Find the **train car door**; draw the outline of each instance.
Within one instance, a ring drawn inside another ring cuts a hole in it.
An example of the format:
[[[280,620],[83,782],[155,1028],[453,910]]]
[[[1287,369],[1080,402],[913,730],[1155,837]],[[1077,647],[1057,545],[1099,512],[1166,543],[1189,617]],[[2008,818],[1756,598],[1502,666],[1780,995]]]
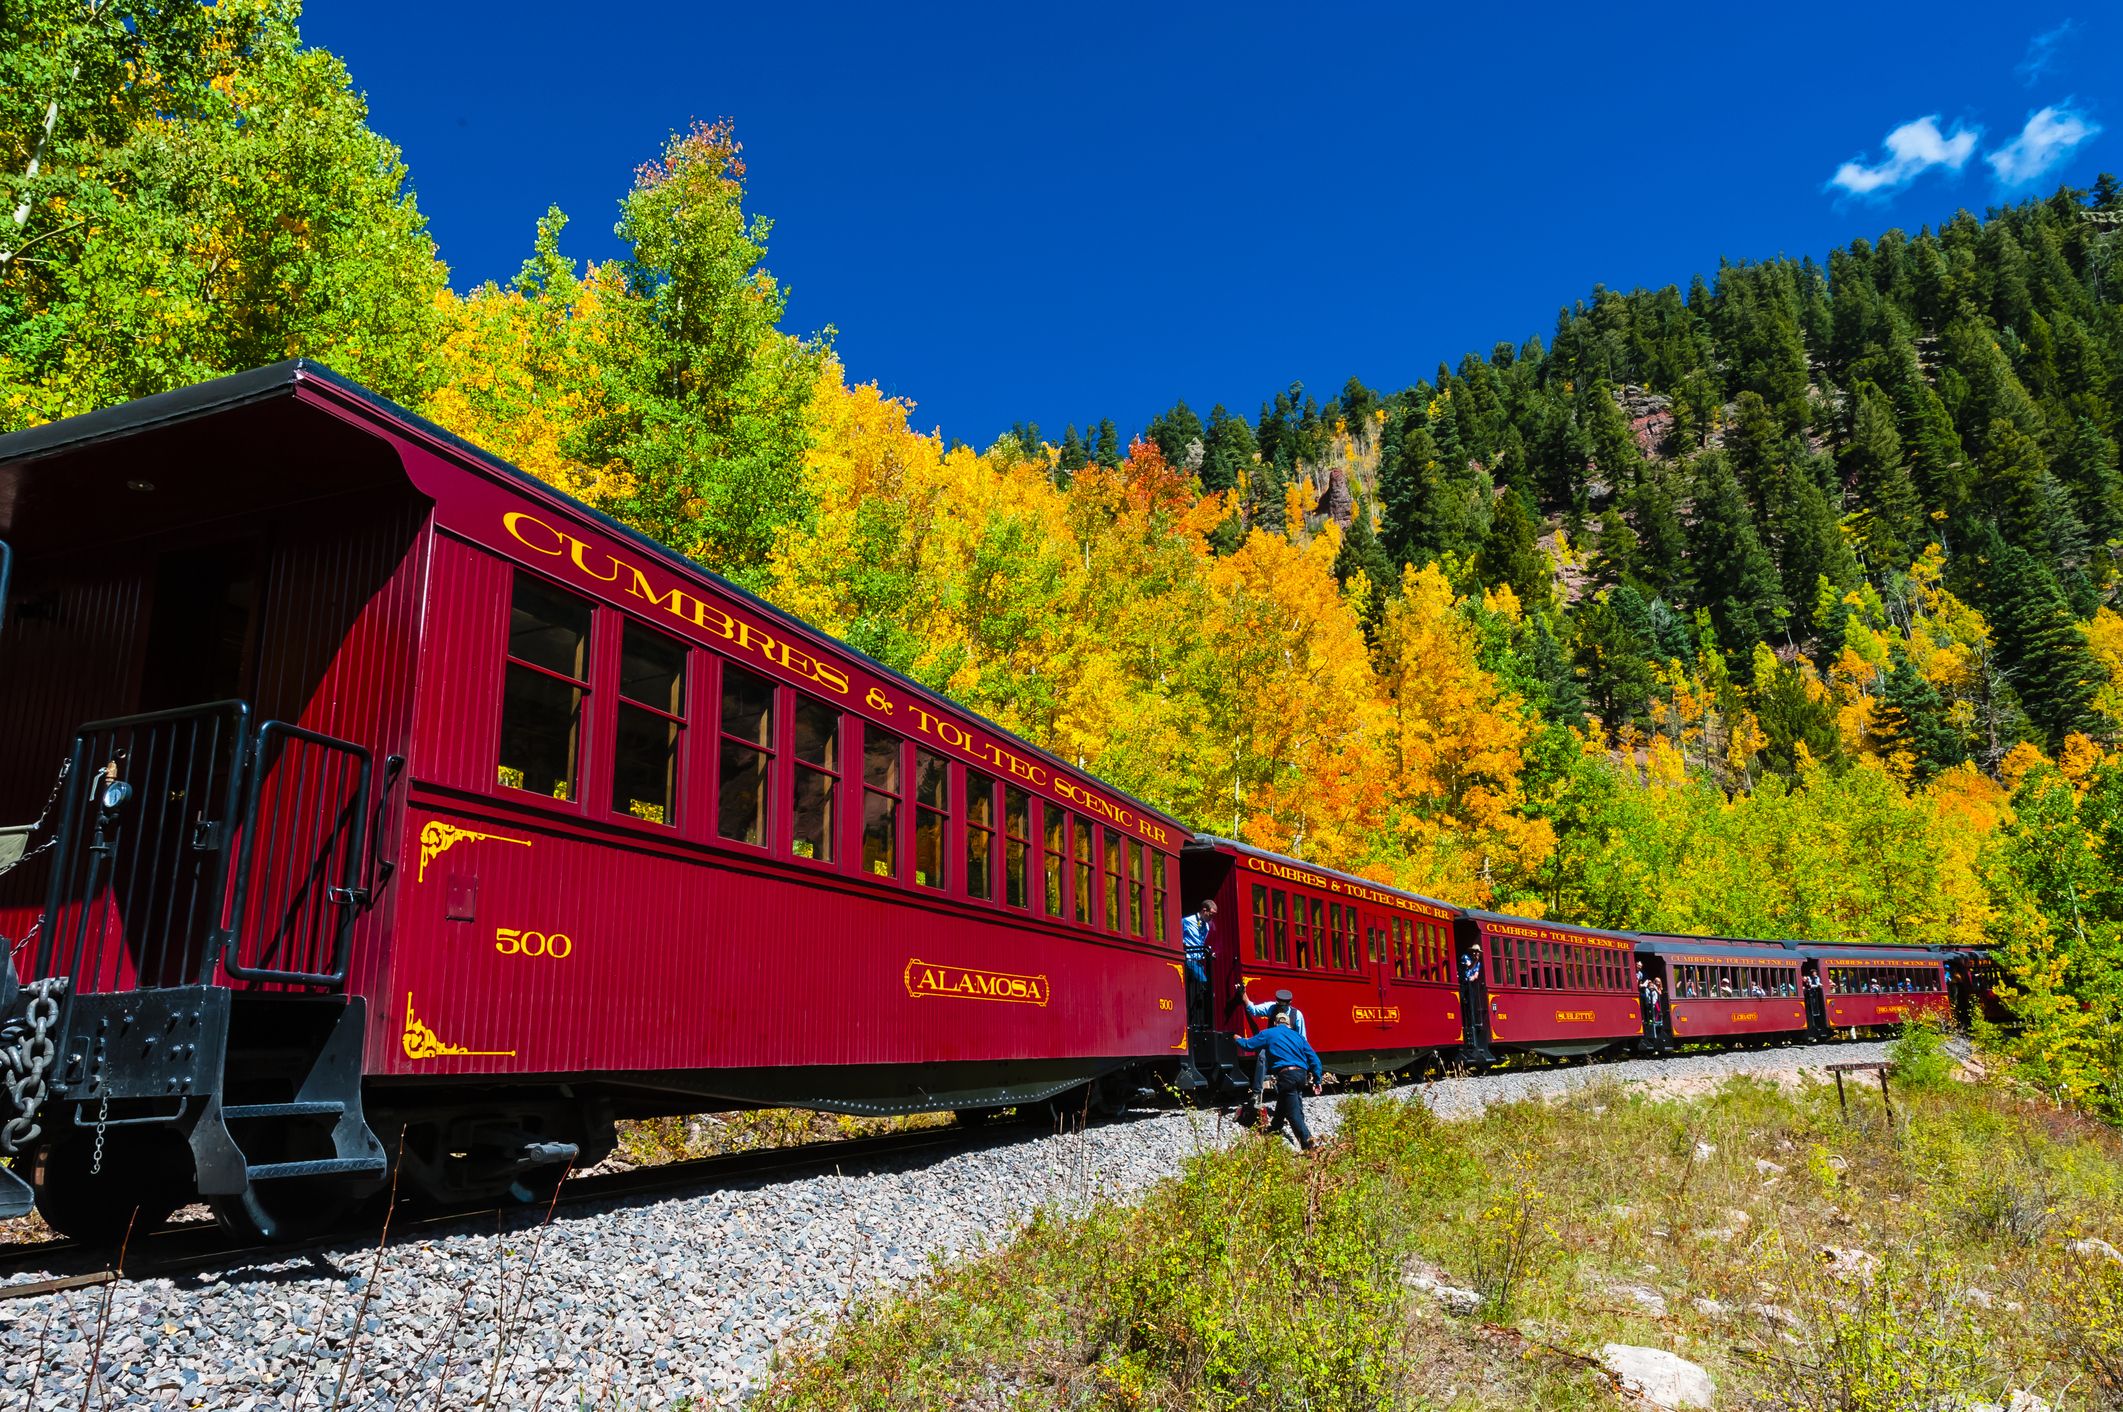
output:
[[[143,713],[253,696],[259,599],[258,551],[255,543],[239,542],[174,550],[158,556],[145,627],[137,710]]]

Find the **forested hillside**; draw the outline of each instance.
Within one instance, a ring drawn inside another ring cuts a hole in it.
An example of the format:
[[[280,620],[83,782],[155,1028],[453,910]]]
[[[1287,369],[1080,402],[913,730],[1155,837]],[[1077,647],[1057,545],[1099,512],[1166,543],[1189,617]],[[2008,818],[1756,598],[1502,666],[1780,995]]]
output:
[[[2025,1072],[2052,1090],[2123,1106],[2123,619],[2115,612],[2123,538],[2123,193],[2115,182],[1799,260],[1730,266],[1660,291],[1595,291],[1542,338],[1502,344],[1387,394],[1352,383],[1322,407],[1293,387],[1251,417],[1174,407],[1127,445],[1110,419],[1052,441],[1023,425],[980,452],[916,430],[909,405],[847,383],[827,337],[790,332],[730,123],[679,132],[615,198],[624,258],[590,266],[570,257],[562,212],[526,232],[526,264],[507,285],[454,290],[392,148],[336,58],[301,46],[294,0],[224,0],[210,7],[31,0],[0,12],[0,430],[31,425],[296,354],[323,360],[1199,826],[1452,898],[1619,926],[2003,946],[2023,994]]]

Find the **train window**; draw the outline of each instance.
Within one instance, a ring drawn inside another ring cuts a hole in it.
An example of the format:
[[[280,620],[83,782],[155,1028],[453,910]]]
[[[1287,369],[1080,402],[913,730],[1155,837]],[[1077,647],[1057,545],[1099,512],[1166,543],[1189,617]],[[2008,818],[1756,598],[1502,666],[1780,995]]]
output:
[[[1030,907],[1027,873],[1031,843],[1029,798],[1022,789],[1006,788],[1004,792],[1005,852],[1005,899],[1009,906],[1024,908]],[[1050,897],[1049,910],[1055,917],[1060,915],[1060,896],[1056,893]]]
[[[718,804],[718,830],[723,838],[763,846],[768,841],[767,789],[772,759],[774,684],[726,662],[722,666]]]
[[[1333,964],[1338,969],[1344,969],[1347,959],[1347,952],[1343,927],[1343,912],[1340,902],[1329,902],[1328,910],[1329,946]]]
[[[794,767],[792,781],[792,850],[796,856],[831,864],[836,856],[841,713],[822,703],[799,696],[794,705]]]
[[[900,738],[866,726],[864,746],[864,780],[863,871],[877,877],[893,878],[898,876],[897,859],[898,825],[904,743]]]
[[[915,753],[915,795],[914,878],[917,885],[939,889],[946,887],[945,839],[949,797],[949,763],[942,757],[918,748]]]
[[[1268,889],[1263,884],[1252,884],[1251,889],[1254,953],[1255,959],[1266,960],[1270,957]]]
[[[1063,883],[1066,866],[1066,826],[1064,812],[1051,806],[1043,806],[1042,815],[1044,838],[1044,905],[1047,915],[1058,918],[1064,914]]]
[[[519,571],[513,581],[497,776],[499,784],[561,800],[575,799],[580,761],[582,706],[588,691],[588,651],[592,605]]]
[[[994,895],[992,870],[994,854],[996,780],[969,769],[966,773],[966,836],[965,876],[968,896],[991,901]]]
[[[1290,958],[1290,943],[1288,909],[1288,895],[1283,889],[1272,889],[1271,894],[1273,959],[1278,963],[1287,964]]]
[[[1307,912],[1307,898],[1302,894],[1292,894],[1294,956],[1294,963],[1301,968],[1311,967],[1313,955],[1312,935]]]
[[[1153,933],[1155,941],[1162,942],[1168,941],[1168,906],[1167,859],[1161,852],[1151,857],[1152,879]]]
[[[1086,925],[1092,924],[1095,904],[1094,889],[1095,868],[1091,825],[1082,816],[1071,814],[1069,818],[1072,838],[1074,870],[1073,916],[1076,922]]]
[[[1414,948],[1414,928],[1406,918],[1393,918],[1392,924],[1397,937],[1395,974],[1397,978],[1408,979],[1413,976],[1415,967]]]
[[[1145,875],[1147,867],[1147,846],[1139,841],[1129,844],[1129,914],[1130,930],[1138,936],[1147,935],[1149,930],[1144,917],[1145,894]]]
[[[624,623],[614,757],[613,810],[654,823],[676,823],[675,799],[680,737],[684,724],[687,647],[629,620]]]
[[[1125,843],[1112,828],[1102,828],[1102,853],[1105,878],[1104,917],[1106,930],[1116,932],[1123,930],[1121,915],[1125,893],[1123,852]]]

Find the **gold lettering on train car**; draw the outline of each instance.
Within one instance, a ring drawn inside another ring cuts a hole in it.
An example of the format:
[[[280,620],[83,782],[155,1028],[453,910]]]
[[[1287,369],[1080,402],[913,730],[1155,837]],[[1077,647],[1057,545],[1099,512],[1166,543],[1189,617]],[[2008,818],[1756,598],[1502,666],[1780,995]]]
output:
[[[1358,1006],[1352,1006],[1352,1020],[1356,1023],[1375,1023],[1390,1024],[1399,1022],[1401,1012],[1398,1006]]]
[[[568,538],[557,530],[525,512],[509,512],[504,514],[502,522],[506,532],[533,552],[557,557],[565,552]],[[525,537],[520,527],[526,522],[553,537],[554,544],[552,548],[544,548]]]
[[[1565,1011],[1559,1010],[1554,1012],[1556,1022],[1575,1023],[1579,1022],[1588,1023],[1595,1021],[1596,1017],[1595,1012],[1588,1010]]]
[[[1759,1020],[1759,1013],[1754,1011],[1730,1013],[1730,1022],[1750,1022]]]
[[[1023,975],[910,959],[903,973],[903,980],[910,998],[951,997],[1046,1005],[1052,993],[1046,975]]]
[[[627,591],[627,596],[640,599],[677,617],[688,618],[693,614],[686,605],[699,601],[675,586],[662,596],[655,592],[646,574],[638,568],[628,566],[633,580]]]

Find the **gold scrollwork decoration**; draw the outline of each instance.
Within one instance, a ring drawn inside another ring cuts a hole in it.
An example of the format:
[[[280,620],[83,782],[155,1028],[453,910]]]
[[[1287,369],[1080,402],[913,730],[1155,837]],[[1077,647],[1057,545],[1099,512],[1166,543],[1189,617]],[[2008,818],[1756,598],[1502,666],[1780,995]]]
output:
[[[530,847],[531,840],[477,832],[461,828],[441,820],[429,820],[422,828],[419,835],[419,857],[415,881],[424,881],[426,868],[438,857],[460,843],[472,841],[495,841]]]
[[[411,994],[408,990],[402,1047],[407,1059],[422,1060],[445,1057],[515,1057],[516,1051],[479,1051],[447,1043],[415,1015]]]

